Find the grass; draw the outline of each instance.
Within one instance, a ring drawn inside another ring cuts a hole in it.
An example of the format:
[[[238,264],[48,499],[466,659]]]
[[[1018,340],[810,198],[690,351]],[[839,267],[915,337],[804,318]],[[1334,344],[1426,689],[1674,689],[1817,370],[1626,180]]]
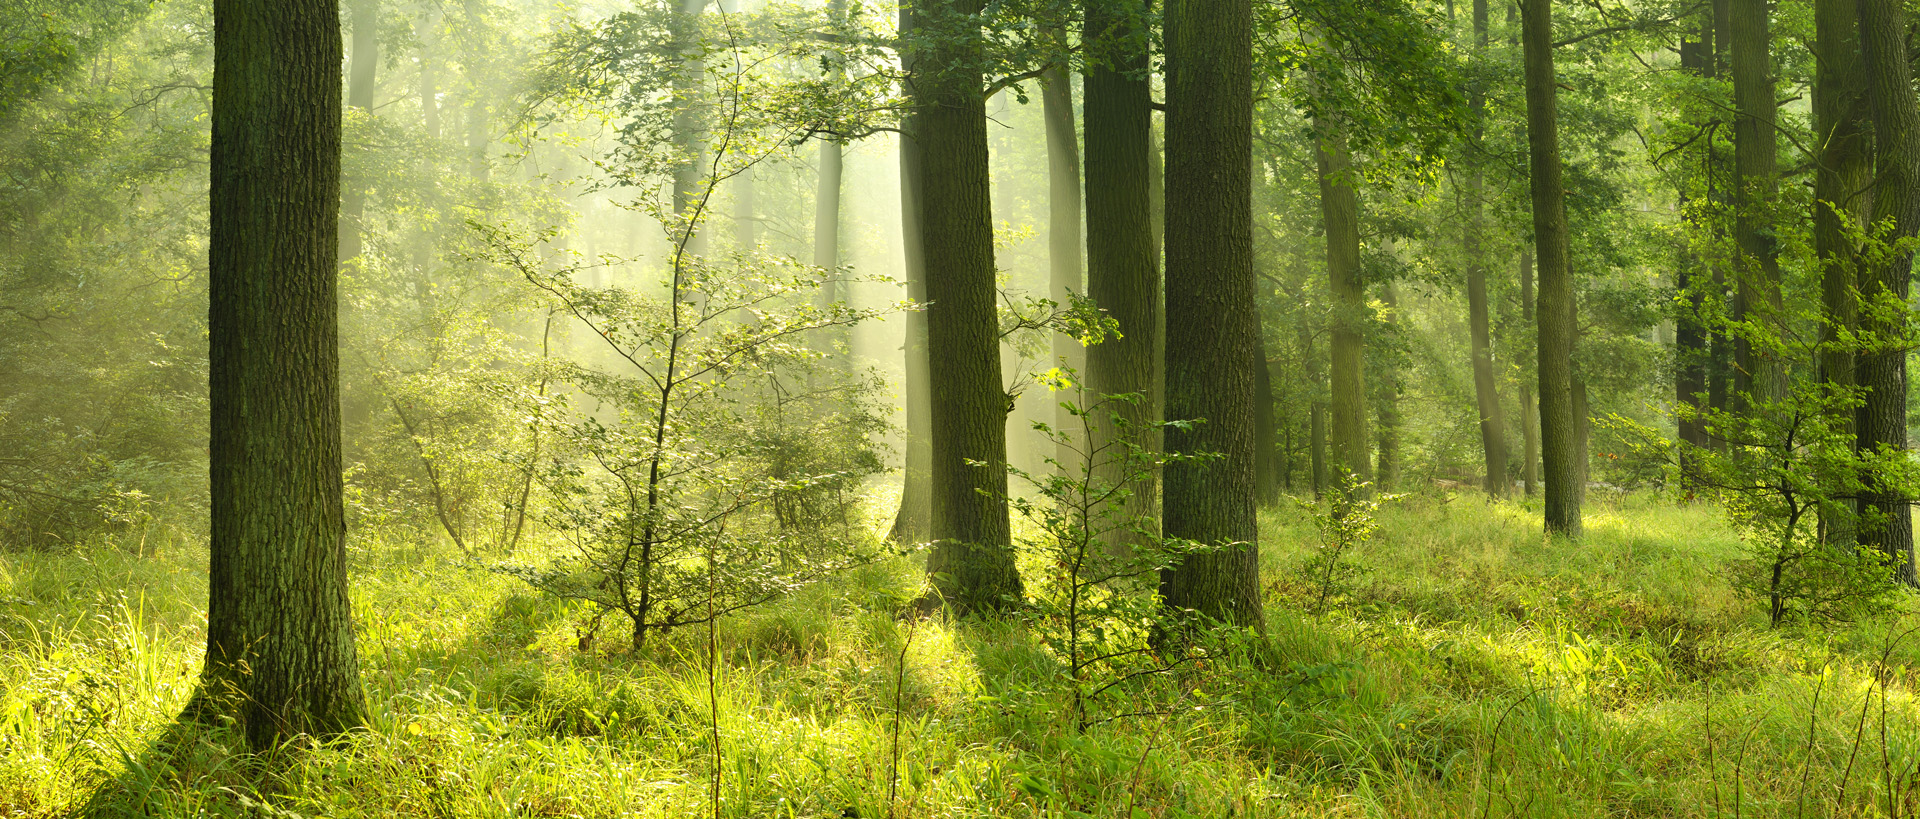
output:
[[[1205,662],[1127,692],[1149,715],[1072,732],[1057,661],[1017,623],[906,623],[894,617],[921,589],[910,561],[871,566],[720,627],[721,812],[728,817],[1588,817],[1902,817],[1920,814],[1920,727],[1913,696],[1920,678],[1920,636],[1895,638],[1920,623],[1911,606],[1882,621],[1819,629],[1773,630],[1720,576],[1740,547],[1714,509],[1633,497],[1595,506],[1583,542],[1557,543],[1538,535],[1537,511],[1464,496],[1407,498],[1381,511],[1381,535],[1356,554],[1369,571],[1323,618],[1305,615],[1316,590],[1297,573],[1316,539],[1302,511],[1278,509],[1262,521],[1268,633],[1224,636]],[[134,558],[107,543],[63,555],[9,554],[0,563],[0,810],[13,816],[672,817],[709,816],[712,756],[703,630],[671,633],[642,657],[578,649],[581,613],[537,596],[516,581],[411,543],[356,549],[355,601],[370,724],[342,741],[266,759],[237,756],[228,731],[179,729],[172,721],[192,689],[203,634],[204,550]]]

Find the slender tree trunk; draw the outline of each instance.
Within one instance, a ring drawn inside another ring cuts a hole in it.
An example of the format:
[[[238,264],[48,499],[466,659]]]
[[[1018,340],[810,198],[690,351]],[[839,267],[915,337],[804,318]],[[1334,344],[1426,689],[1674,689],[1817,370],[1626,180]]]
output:
[[[289,734],[333,734],[361,723],[364,714],[348,591],[341,472],[336,293],[339,207],[342,45],[337,0],[217,0],[214,6],[216,88],[212,120],[209,270],[209,345],[211,549],[206,663],[194,715],[236,714],[254,750],[268,750]]]
[[[378,62],[376,33],[379,9],[377,0],[354,0],[349,6],[349,22],[352,32],[347,105],[360,111],[366,118],[373,115],[376,72]],[[339,257],[342,263],[356,258],[362,253],[363,241],[362,222],[366,197],[365,179],[343,180]]]
[[[1782,305],[1779,253],[1771,213],[1778,186],[1774,84],[1770,54],[1769,0],[1733,0],[1731,11],[1731,71],[1735,96],[1736,236],[1741,253],[1735,267],[1738,274],[1734,318],[1751,320],[1775,333],[1781,329]],[[1778,401],[1786,396],[1785,364],[1771,351],[1755,351],[1745,333],[1735,339],[1736,396],[1744,395],[1748,401]]]
[[[827,305],[846,300],[847,294],[839,281],[838,269],[840,265],[841,201],[843,182],[843,144],[829,135],[819,140],[819,147],[814,220],[813,265],[828,272],[828,278],[823,284],[820,294],[822,302]],[[829,20],[838,25],[845,16],[845,0],[828,0]],[[844,69],[836,63],[830,73],[830,83],[837,86],[845,81]],[[836,334],[833,330],[825,330],[820,334],[829,339]],[[827,352],[832,355],[831,345],[827,345]]]
[[[1296,334],[1304,381],[1303,387],[1308,395],[1309,447],[1309,484],[1315,500],[1320,499],[1326,487],[1327,471],[1327,408],[1323,396],[1326,390],[1325,378],[1321,369],[1322,357],[1316,354],[1313,342],[1314,332],[1308,321],[1309,313],[1303,309],[1297,315]]]
[[[1522,420],[1524,494],[1530,497],[1536,494],[1539,481],[1539,418],[1533,381],[1523,378],[1520,382],[1520,408]],[[1533,253],[1529,250],[1522,250],[1520,258],[1520,292],[1523,328],[1534,329],[1536,321]]]
[[[703,176],[703,155],[705,151],[704,82],[705,70],[700,19],[706,4],[705,0],[678,0],[677,13],[672,22],[671,35],[681,63],[673,78],[674,114],[672,121],[672,137],[679,155],[672,171],[672,204],[674,213],[682,220],[691,219],[706,182]],[[687,230],[686,253],[699,256],[705,246],[698,225],[684,225],[679,230]]]
[[[935,587],[948,605],[961,613],[1001,609],[1018,603],[1023,590],[1011,549],[1006,493],[1006,417],[1011,405],[1001,382],[984,90],[980,68],[983,46],[977,18],[984,0],[930,0],[913,22],[925,37],[913,86],[915,133],[921,145],[920,210],[928,300],[928,345],[932,393],[932,497],[934,548],[926,565]]]
[[[1255,372],[1254,399],[1255,425],[1254,430],[1255,462],[1255,491],[1257,502],[1263,505],[1273,505],[1279,502],[1280,482],[1278,473],[1280,460],[1274,414],[1275,404],[1272,388],[1270,367],[1271,363],[1266,353],[1263,334]]]
[[[1091,0],[1087,6],[1082,41],[1091,45],[1084,80],[1087,296],[1118,324],[1119,334],[1086,349],[1088,384],[1096,395],[1138,394],[1141,400],[1116,406],[1135,437],[1135,445],[1157,449],[1159,413],[1158,390],[1161,279],[1153,219],[1155,147],[1151,144],[1151,105],[1145,40],[1138,36],[1146,6],[1136,0]],[[1134,488],[1124,514],[1133,519],[1157,519],[1157,487],[1151,478]],[[1116,463],[1101,472],[1102,480],[1113,481],[1123,477]],[[1095,426],[1096,435],[1111,434],[1106,424]],[[1111,446],[1107,439],[1095,440],[1096,447]]]
[[[1704,426],[1700,417],[1707,388],[1708,344],[1702,318],[1704,299],[1695,272],[1702,262],[1699,258],[1683,249],[1677,254],[1675,284],[1679,307],[1675,316],[1674,364],[1676,424],[1679,440],[1688,447],[1705,447],[1707,442]],[[1711,57],[1709,51],[1710,29],[1703,25],[1698,37],[1682,40],[1679,58],[1682,71],[1703,77],[1708,74]],[[1681,481],[1690,497],[1693,489],[1693,455],[1683,447],[1681,451]],[[1680,198],[1681,210],[1697,231],[1699,220],[1684,194]]]
[[[1732,410],[1735,390],[1735,341],[1723,325],[1710,329],[1709,342],[1708,384],[1709,402],[1714,410],[1724,412]],[[1713,54],[1708,64],[1709,77],[1717,79],[1725,75],[1730,59],[1732,0],[1711,0]],[[1717,207],[1729,207],[1732,202],[1728,193],[1726,159],[1718,148],[1717,140],[1710,140],[1707,149],[1707,165],[1705,172],[1708,183],[1708,196]],[[1712,271],[1712,292],[1722,305],[1733,307],[1726,264],[1715,264]],[[1716,118],[1710,125],[1717,128],[1725,122]],[[1725,447],[1725,441],[1714,442],[1720,449]]]
[[[1364,331],[1366,304],[1364,275],[1361,266],[1357,195],[1351,159],[1343,137],[1324,124],[1315,123],[1320,134],[1316,150],[1320,181],[1321,202],[1327,243],[1328,274],[1333,307],[1330,353],[1331,405],[1331,443],[1333,463],[1348,469],[1358,481],[1370,478],[1370,452],[1365,434]]]
[[[1857,7],[1876,151],[1873,217],[1876,224],[1892,224],[1891,242],[1906,241],[1920,231],[1920,143],[1920,110],[1916,110],[1907,42],[1908,17],[1898,0],[1858,0]],[[1909,250],[1883,263],[1862,266],[1859,291],[1866,304],[1860,324],[1876,345],[1858,356],[1856,375],[1868,392],[1855,420],[1858,446],[1865,451],[1887,450],[1904,456],[1907,444],[1907,317],[1912,256]],[[1886,554],[1902,583],[1916,585],[1910,499],[1884,475],[1869,475],[1869,490],[1861,505],[1870,519],[1861,528],[1861,542]]]
[[[1392,491],[1397,484],[1400,470],[1399,448],[1401,419],[1399,405],[1401,382],[1397,373],[1383,372],[1375,386],[1376,446],[1377,454],[1373,481],[1380,491]],[[1392,325],[1397,321],[1398,302],[1396,288],[1389,282],[1381,289],[1381,300],[1386,309],[1387,336],[1395,335]]]
[[[1816,255],[1821,269],[1823,322],[1820,333],[1819,378],[1839,392],[1855,386],[1854,357],[1846,337],[1857,328],[1858,311],[1854,296],[1858,280],[1858,248],[1849,235],[1864,228],[1871,213],[1873,164],[1871,112],[1865,92],[1866,78],[1854,0],[1816,0],[1814,6],[1816,33],[1816,69],[1814,89],[1815,134],[1819,151],[1815,170],[1813,228]],[[1846,515],[1822,515],[1822,533],[1832,542],[1854,542],[1858,535],[1852,524],[1854,505],[1850,499],[1840,499]],[[1853,434],[1853,412],[1835,420],[1844,432]]]
[[[431,8],[415,20],[415,36],[420,44],[419,59],[419,93],[423,119],[423,127],[429,139],[438,140],[441,136],[440,107],[438,83],[438,61],[436,48],[439,42],[442,23],[442,13],[436,8]]]
[[[486,53],[482,0],[465,0],[463,7],[467,41],[464,58],[466,66],[466,147],[468,152],[469,174],[474,180],[485,181],[490,177],[489,141],[489,107],[487,98],[491,91],[487,86],[484,68],[492,63]]]
[[[1166,413],[1171,418],[1203,420],[1189,429],[1167,431],[1167,450],[1178,453],[1220,453],[1219,460],[1177,462],[1166,467],[1163,495],[1165,534],[1222,547],[1217,551],[1191,555],[1160,573],[1163,605],[1235,625],[1263,628],[1254,479],[1254,376],[1259,344],[1251,244],[1252,16],[1250,0],[1170,0],[1164,18],[1167,80],[1166,257]]]
[[[1049,161],[1049,297],[1063,308],[1071,304],[1072,293],[1085,293],[1082,274],[1080,150],[1076,131],[1071,79],[1064,67],[1057,65],[1042,75],[1042,102]],[[1053,365],[1070,368],[1085,375],[1087,364],[1084,346],[1068,335],[1055,332],[1051,339]],[[1055,456],[1068,476],[1082,473],[1077,446],[1065,441],[1056,448]],[[1059,401],[1054,401],[1053,428],[1067,431],[1080,425]]]
[[[1539,267],[1538,340],[1539,394],[1545,490],[1545,525],[1549,532],[1577,538],[1581,533],[1580,492],[1572,361],[1575,321],[1564,186],[1557,125],[1557,93],[1554,66],[1550,0],[1521,0],[1533,222]]]
[[[923,542],[932,538],[931,441],[931,398],[927,343],[927,319],[924,311],[906,312],[903,366],[905,447],[901,502],[888,539],[903,544]],[[911,301],[926,304],[926,272],[920,216],[921,206],[920,184],[922,147],[915,135],[918,131],[917,118],[910,106],[902,114],[898,146],[902,230],[903,274]],[[903,5],[899,12],[899,28],[903,41],[911,38],[913,30],[910,8]],[[910,56],[904,67],[910,75],[913,67]]]
[[[1510,490],[1511,482],[1507,474],[1506,421],[1499,394],[1492,355],[1487,267],[1483,237],[1485,186],[1484,172],[1476,161],[1469,172],[1466,201],[1467,214],[1463,226],[1463,243],[1465,247],[1470,346],[1484,458],[1484,488],[1493,497],[1505,497]],[[1473,9],[1475,60],[1484,59],[1489,39],[1488,0],[1474,0]],[[1476,85],[1470,95],[1469,106],[1477,124],[1486,108],[1485,91]],[[1472,142],[1481,142],[1481,126],[1475,124]]]

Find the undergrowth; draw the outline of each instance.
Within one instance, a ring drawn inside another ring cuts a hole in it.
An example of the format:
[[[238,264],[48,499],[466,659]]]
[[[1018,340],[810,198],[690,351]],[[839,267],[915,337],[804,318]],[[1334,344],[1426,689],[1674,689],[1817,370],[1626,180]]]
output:
[[[1262,530],[1269,631],[1219,636],[1205,660],[1128,692],[1152,713],[1073,732],[1059,658],[1017,624],[901,621],[922,580],[909,559],[864,568],[720,627],[721,812],[728,817],[1460,817],[1559,816],[1732,817],[1916,816],[1920,733],[1913,693],[1920,682],[1920,619],[1909,602],[1887,618],[1822,629],[1774,629],[1723,580],[1741,545],[1715,509],[1633,497],[1596,505],[1578,544],[1540,536],[1536,511],[1464,495],[1413,497],[1379,510],[1379,534],[1347,556],[1367,571],[1323,617],[1306,615],[1317,591],[1298,572],[1316,543],[1312,520],[1298,508],[1270,512]],[[238,757],[220,729],[180,729],[172,721],[192,689],[203,632],[205,550],[176,549],[142,559],[111,543],[60,554],[7,554],[0,568],[0,812],[15,816],[678,817],[707,815],[711,772],[703,630],[671,631],[641,655],[578,649],[579,612],[443,551],[408,542],[356,547],[355,602],[370,725],[336,743],[267,758]]]

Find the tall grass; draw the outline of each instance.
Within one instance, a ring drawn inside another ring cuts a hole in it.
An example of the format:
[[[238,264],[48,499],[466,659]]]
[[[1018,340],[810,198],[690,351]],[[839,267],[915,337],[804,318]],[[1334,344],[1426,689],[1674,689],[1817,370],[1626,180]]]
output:
[[[722,748],[721,815],[732,817],[1392,816],[1397,817],[1619,816],[1684,817],[1915,816],[1920,727],[1914,696],[1920,653],[1915,613],[1828,630],[1771,630],[1736,598],[1720,572],[1739,547],[1714,510],[1629,497],[1599,509],[1580,544],[1548,541],[1524,506],[1465,497],[1409,499],[1382,510],[1380,535],[1354,556],[1370,570],[1324,617],[1304,614],[1314,588],[1298,571],[1314,541],[1309,520],[1290,509],[1264,519],[1263,548],[1270,609],[1266,635],[1225,635],[1203,663],[1130,692],[1147,714],[1072,732],[1060,661],[1018,624],[897,620],[919,591],[920,572],[908,559],[866,568],[720,626],[721,667],[710,710],[703,630],[670,633],[644,656],[580,651],[575,627],[585,613],[535,595],[512,580],[417,543],[358,549],[354,590],[370,725],[338,742],[269,759],[238,757],[224,731],[173,725],[197,673],[204,606],[204,549],[138,559],[107,543],[61,555],[7,555],[0,571],[0,814],[27,816],[708,816],[714,713]]]

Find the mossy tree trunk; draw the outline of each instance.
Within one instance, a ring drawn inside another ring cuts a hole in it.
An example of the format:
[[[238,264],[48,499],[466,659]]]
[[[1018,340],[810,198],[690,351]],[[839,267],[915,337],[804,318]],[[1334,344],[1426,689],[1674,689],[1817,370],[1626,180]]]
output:
[[[1581,535],[1580,482],[1572,357],[1576,329],[1562,165],[1560,156],[1550,0],[1521,0],[1532,218],[1539,275],[1537,316],[1539,397],[1545,498],[1544,522],[1548,532],[1573,537]]]

